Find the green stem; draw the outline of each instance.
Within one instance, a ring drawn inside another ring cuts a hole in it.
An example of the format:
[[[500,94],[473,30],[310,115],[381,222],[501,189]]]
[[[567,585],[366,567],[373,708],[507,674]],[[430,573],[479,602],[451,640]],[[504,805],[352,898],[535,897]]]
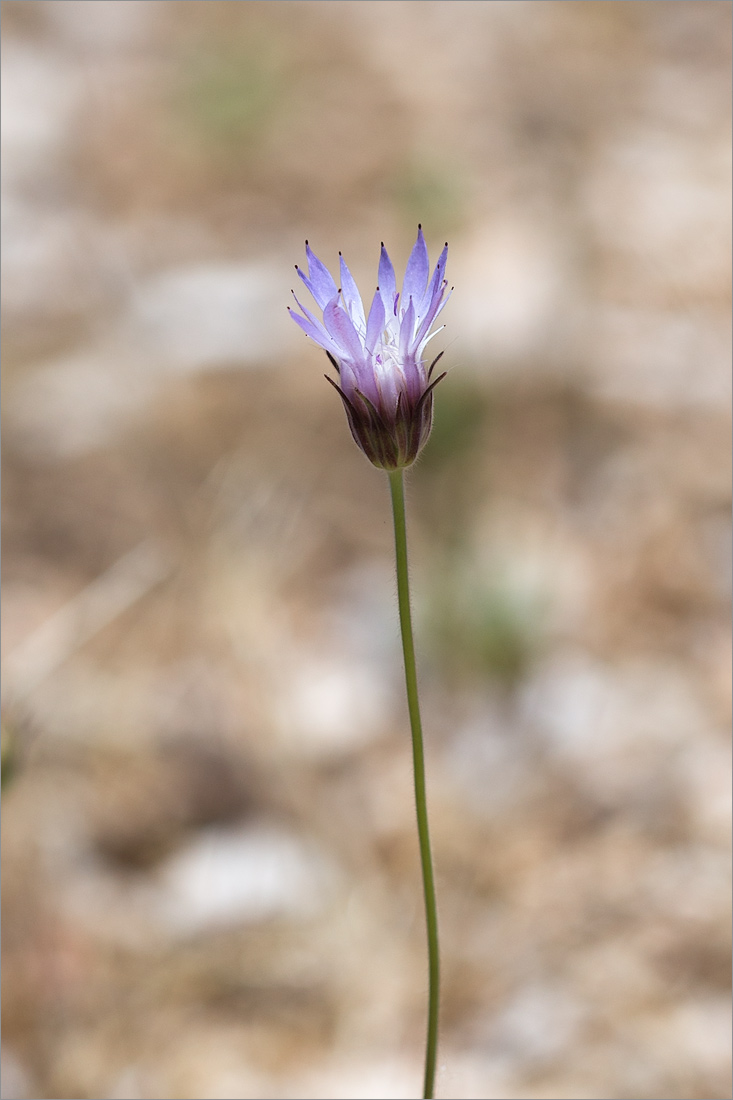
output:
[[[433,1098],[437,1051],[439,999],[439,959],[437,913],[428,824],[423,743],[418,693],[416,666],[410,606],[403,470],[399,469],[389,473],[395,536],[396,566],[399,610],[408,706],[412,737],[414,778],[419,842],[426,914],[429,970],[429,993],[427,1038],[423,1097],[428,1100]]]

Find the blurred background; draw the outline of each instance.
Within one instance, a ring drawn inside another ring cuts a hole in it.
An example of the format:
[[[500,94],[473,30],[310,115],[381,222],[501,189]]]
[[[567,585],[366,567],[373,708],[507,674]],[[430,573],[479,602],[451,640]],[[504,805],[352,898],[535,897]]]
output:
[[[446,349],[433,438],[409,479],[410,535],[444,974],[438,1096],[457,1098],[719,1098],[730,1094],[730,74],[731,6],[728,2],[320,2],[9,1],[2,4],[3,452],[4,1098],[412,1098],[420,1091],[426,1006],[425,942],[386,481],[352,444],[340,402],[321,377],[328,363],[285,313],[305,237],[331,267],[342,249],[365,293],[374,288],[380,239],[402,270],[421,220],[434,259],[447,238],[453,295],[435,350]]]

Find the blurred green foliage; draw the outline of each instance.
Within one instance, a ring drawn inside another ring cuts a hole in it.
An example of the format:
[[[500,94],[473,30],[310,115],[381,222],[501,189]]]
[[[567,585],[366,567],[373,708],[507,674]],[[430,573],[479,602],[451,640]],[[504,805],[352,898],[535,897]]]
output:
[[[466,207],[465,190],[460,181],[460,175],[456,172],[449,172],[443,167],[423,160],[416,160],[403,166],[391,181],[391,193],[398,209],[411,229],[416,221],[435,227],[440,226],[444,233],[456,232],[464,224]]]
[[[491,679],[511,690],[521,681],[541,647],[545,608],[542,593],[519,582],[510,569],[497,564],[488,568],[457,553],[444,557],[439,583],[428,601],[425,611],[425,636],[434,661],[448,678]]]
[[[274,115],[282,103],[286,86],[278,53],[271,43],[253,41],[243,45],[225,43],[192,56],[184,67],[174,106],[192,136],[208,147],[208,151],[227,157],[253,147],[263,138]]]
[[[15,739],[7,725],[3,722],[0,734],[0,786],[4,789],[9,785],[15,776],[17,769],[17,748]]]
[[[436,373],[445,369],[449,374],[435,390],[433,427],[430,438],[421,458],[420,466],[429,476],[444,468],[446,464],[459,465],[470,459],[474,450],[481,442],[490,428],[492,413],[492,400],[485,386],[479,386],[473,378],[460,375],[456,367],[450,347],[436,368]]]
[[[423,627],[428,648],[441,671],[450,678],[492,679],[510,690],[523,678],[542,642],[545,615],[545,597],[507,555],[507,549],[471,545],[468,540],[475,527],[475,505],[493,494],[489,452],[493,444],[495,424],[502,413],[501,395],[447,363],[449,375],[436,392],[434,430],[421,458],[419,476],[414,481],[421,522],[429,532],[436,557],[429,573],[440,579],[426,602]]]
[[[485,387],[478,385],[474,377],[463,374],[453,365],[450,348],[436,369],[448,369],[448,377],[437,387],[434,405],[434,421],[431,436],[419,460],[419,471],[410,481],[414,504],[421,521],[430,532],[430,540],[440,554],[460,551],[472,526],[472,511],[477,494],[476,471],[486,467],[485,455],[491,439],[495,411],[492,397]]]

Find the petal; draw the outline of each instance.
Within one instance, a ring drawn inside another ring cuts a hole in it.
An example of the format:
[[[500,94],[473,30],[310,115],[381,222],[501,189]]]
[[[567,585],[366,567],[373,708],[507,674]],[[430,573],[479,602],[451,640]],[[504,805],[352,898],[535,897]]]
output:
[[[444,283],[441,287],[438,295],[434,296],[429,309],[426,315],[421,322],[416,335],[416,343],[419,345],[425,340],[432,325],[435,320],[449,300],[452,293],[452,289],[445,298],[443,296],[445,292],[446,284]]]
[[[410,402],[414,406],[419,400],[425,388],[427,381],[424,369],[414,356],[410,356],[405,359],[403,366],[403,370],[405,383],[405,389]]]
[[[301,269],[297,268],[299,275],[313,296],[318,305],[322,310],[337,295],[338,289],[326,266],[315,255],[306,240],[306,252],[309,268],[308,277],[303,273]]]
[[[325,286],[319,286],[305,274],[302,268],[296,265],[296,272],[311,294],[321,310],[322,310],[332,295],[326,291]]]
[[[399,339],[399,350],[401,359],[405,359],[412,344],[415,334],[415,309],[412,297],[410,297],[408,306],[403,316],[400,324]]]
[[[339,298],[335,297],[324,309],[324,323],[329,334],[341,350],[341,354],[346,355],[355,365],[363,362],[365,355],[365,349],[349,316],[339,303]]]
[[[379,288],[385,308],[386,317],[393,315],[395,311],[397,294],[395,274],[393,266],[384,245],[382,243],[378,272]]]
[[[403,285],[402,296],[403,305],[411,296],[415,299],[416,303],[420,304],[424,298],[427,286],[429,273],[429,263],[428,252],[421,226],[419,226],[417,239],[407,263]]]
[[[366,328],[366,344],[367,350],[371,353],[374,349],[382,334],[385,324],[385,314],[384,305],[379,291],[377,291],[374,296],[370,310]]]
[[[355,323],[360,324],[362,329],[366,327],[366,322],[363,304],[359,291],[347,265],[340,253],[340,273],[342,293],[349,315]]]
[[[373,377],[372,388],[375,395],[367,394],[381,412],[385,415],[390,415],[394,412],[403,380],[403,376],[400,369],[390,362],[375,364],[373,371]]]
[[[344,394],[349,400],[353,402],[355,398],[356,389],[358,388],[358,380],[353,368],[350,364],[342,362],[339,380],[340,386]]]
[[[436,296],[440,296],[444,271],[447,263],[448,245],[446,244],[437,263],[432,278],[428,287],[426,296],[428,300],[427,308],[429,309],[433,303]]]
[[[319,334],[322,339],[328,341],[329,345],[333,343],[321,321],[317,319],[311,311],[301,303],[293,291],[291,291],[296,304],[314,328]]]
[[[310,338],[326,351],[329,351],[338,357],[340,354],[340,350],[328,334],[318,328],[315,323],[288,307],[289,315]]]

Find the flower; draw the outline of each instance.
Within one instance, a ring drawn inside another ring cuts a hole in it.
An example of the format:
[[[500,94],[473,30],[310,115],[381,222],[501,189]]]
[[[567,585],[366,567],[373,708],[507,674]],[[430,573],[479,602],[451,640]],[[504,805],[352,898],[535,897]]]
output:
[[[426,371],[422,356],[427,343],[440,330],[430,330],[448,299],[444,274],[448,249],[447,242],[431,277],[427,249],[421,226],[407,265],[401,294],[397,291],[394,268],[382,242],[378,274],[379,282],[367,316],[352,275],[340,253],[340,287],[306,242],[308,274],[296,265],[296,270],[322,312],[322,322],[293,295],[301,313],[289,310],[294,322],[326,352],[339,377],[339,383],[326,376],[342,398],[354,440],[374,465],[389,471],[412,465],[428,438],[432,426],[433,390],[445,373],[431,381],[432,372],[442,352]]]

